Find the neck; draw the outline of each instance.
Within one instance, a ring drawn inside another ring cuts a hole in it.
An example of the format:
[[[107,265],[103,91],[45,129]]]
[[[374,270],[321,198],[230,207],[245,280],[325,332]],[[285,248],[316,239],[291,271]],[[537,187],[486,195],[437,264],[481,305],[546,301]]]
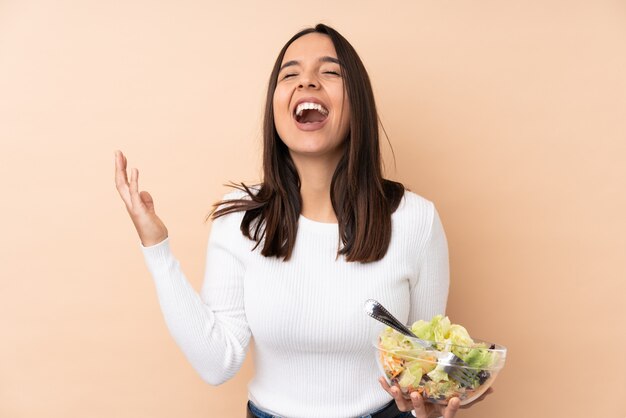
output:
[[[300,190],[302,201],[302,215],[309,219],[321,222],[336,223],[337,221],[336,215],[332,206],[330,195],[330,188],[334,172],[341,157],[341,155],[334,158],[315,158],[303,157],[299,155],[291,155],[297,169],[301,184]]]

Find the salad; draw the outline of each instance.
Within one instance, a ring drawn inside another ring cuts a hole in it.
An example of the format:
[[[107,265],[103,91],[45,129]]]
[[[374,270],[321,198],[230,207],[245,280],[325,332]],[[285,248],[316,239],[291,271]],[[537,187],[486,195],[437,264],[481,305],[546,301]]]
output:
[[[430,321],[419,320],[411,326],[411,331],[421,339],[432,343],[432,348],[425,348],[414,339],[403,335],[389,327],[385,328],[378,338],[379,362],[390,384],[397,383],[405,395],[417,390],[428,402],[445,403],[452,397],[459,397],[461,401],[482,393],[486,388],[478,389],[491,378],[492,371],[497,371],[501,367],[500,354],[493,345],[472,340],[467,330],[459,324],[452,324],[447,316],[437,315]],[[453,353],[465,362],[472,378],[471,386],[457,381],[446,372],[446,364],[442,363],[443,353]]]

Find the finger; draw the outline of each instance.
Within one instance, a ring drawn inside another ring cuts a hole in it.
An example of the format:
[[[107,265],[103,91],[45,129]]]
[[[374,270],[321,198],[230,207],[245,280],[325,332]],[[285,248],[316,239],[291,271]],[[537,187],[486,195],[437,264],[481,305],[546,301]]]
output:
[[[122,161],[120,155],[120,151],[115,151],[114,156],[115,154],[115,181],[117,186],[119,186],[119,184],[123,178],[121,171],[122,170],[121,165],[122,165]]]
[[[116,176],[116,180],[118,175],[120,176],[120,179],[125,180],[127,184],[126,167],[126,165],[127,161],[125,157],[122,152],[118,150],[119,151],[115,151],[115,158]]]
[[[141,199],[138,192],[138,178],[139,174],[137,168],[131,168],[131,176],[129,190],[132,204],[132,208],[137,214],[141,210],[145,208]]]
[[[426,410],[426,407],[423,399],[418,392],[412,392],[411,395],[411,400],[413,409],[417,418],[427,418],[428,414]]]
[[[456,397],[449,399],[448,405],[445,407],[443,418],[452,418],[457,414],[455,413],[459,410],[460,404],[460,399]]]
[[[379,382],[385,391],[392,395],[391,388],[384,377],[381,377],[377,380],[379,380]]]
[[[399,410],[402,412],[410,411],[412,407],[410,400],[405,399],[403,394],[400,388],[397,384],[390,388],[391,393],[394,399]]]
[[[389,385],[384,377],[380,377],[379,381],[384,390],[392,396],[397,406],[400,411],[405,412],[411,409],[410,403],[404,398],[400,389],[396,386],[391,387]]]
[[[115,156],[115,179],[116,187],[120,195],[128,208],[132,205],[130,197],[128,179],[126,173],[126,164],[125,159],[120,151],[116,151]]]
[[[378,380],[385,391],[389,394],[397,401],[396,396],[396,389],[390,386],[387,382],[384,377],[379,377]]]

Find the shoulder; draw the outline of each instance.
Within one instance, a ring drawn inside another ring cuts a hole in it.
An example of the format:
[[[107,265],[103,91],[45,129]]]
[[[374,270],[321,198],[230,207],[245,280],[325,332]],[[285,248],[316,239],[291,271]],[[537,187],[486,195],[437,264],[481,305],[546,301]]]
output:
[[[222,201],[235,200],[250,200],[251,198],[250,192],[255,195],[259,192],[261,187],[260,183],[255,185],[248,186],[236,185],[232,185],[233,189],[224,195],[223,196]]]
[[[260,185],[247,186],[242,184],[233,184],[231,190],[222,196],[221,200],[215,203],[215,211],[221,211],[225,209],[246,207],[248,201],[252,200],[254,196],[260,191]],[[214,218],[214,222],[219,219],[228,217],[233,218],[231,215],[240,214],[239,218],[243,217],[245,210],[235,210],[233,211],[229,210],[230,213]]]
[[[218,231],[227,231],[232,232],[238,229],[245,212],[246,211],[231,211],[231,212],[220,215],[216,217],[212,217],[212,229],[214,234]],[[251,198],[246,191],[235,187],[234,189],[224,194],[220,200],[215,203],[215,211],[220,211],[226,209],[231,206],[236,205],[235,202],[243,200],[250,200]]]
[[[408,190],[405,190],[404,194],[393,216],[403,219],[413,220],[414,221],[424,219],[427,221],[431,221],[435,211],[435,208],[433,202],[415,193]]]
[[[413,192],[406,190],[397,209],[392,216],[393,233],[398,237],[404,237],[412,243],[419,246],[425,242],[430,235],[433,226],[438,220],[438,216],[433,202]]]
[[[246,201],[252,200],[254,195],[258,193],[260,185],[247,186],[239,185],[234,185],[232,190],[223,195],[222,199],[216,203],[216,211],[220,211],[228,209],[227,213],[222,214],[216,217],[212,218],[212,234],[219,237],[226,235],[239,238],[245,237],[241,230],[243,219],[246,213]]]

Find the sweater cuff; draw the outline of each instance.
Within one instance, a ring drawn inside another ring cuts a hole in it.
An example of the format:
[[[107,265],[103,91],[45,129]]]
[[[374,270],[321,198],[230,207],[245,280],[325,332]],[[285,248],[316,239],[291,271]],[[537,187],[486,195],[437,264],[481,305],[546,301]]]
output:
[[[169,238],[169,236],[162,241],[156,244],[149,246],[145,246],[139,241],[139,246],[141,249],[145,258],[148,260],[154,260],[154,261],[167,259],[171,253]]]

